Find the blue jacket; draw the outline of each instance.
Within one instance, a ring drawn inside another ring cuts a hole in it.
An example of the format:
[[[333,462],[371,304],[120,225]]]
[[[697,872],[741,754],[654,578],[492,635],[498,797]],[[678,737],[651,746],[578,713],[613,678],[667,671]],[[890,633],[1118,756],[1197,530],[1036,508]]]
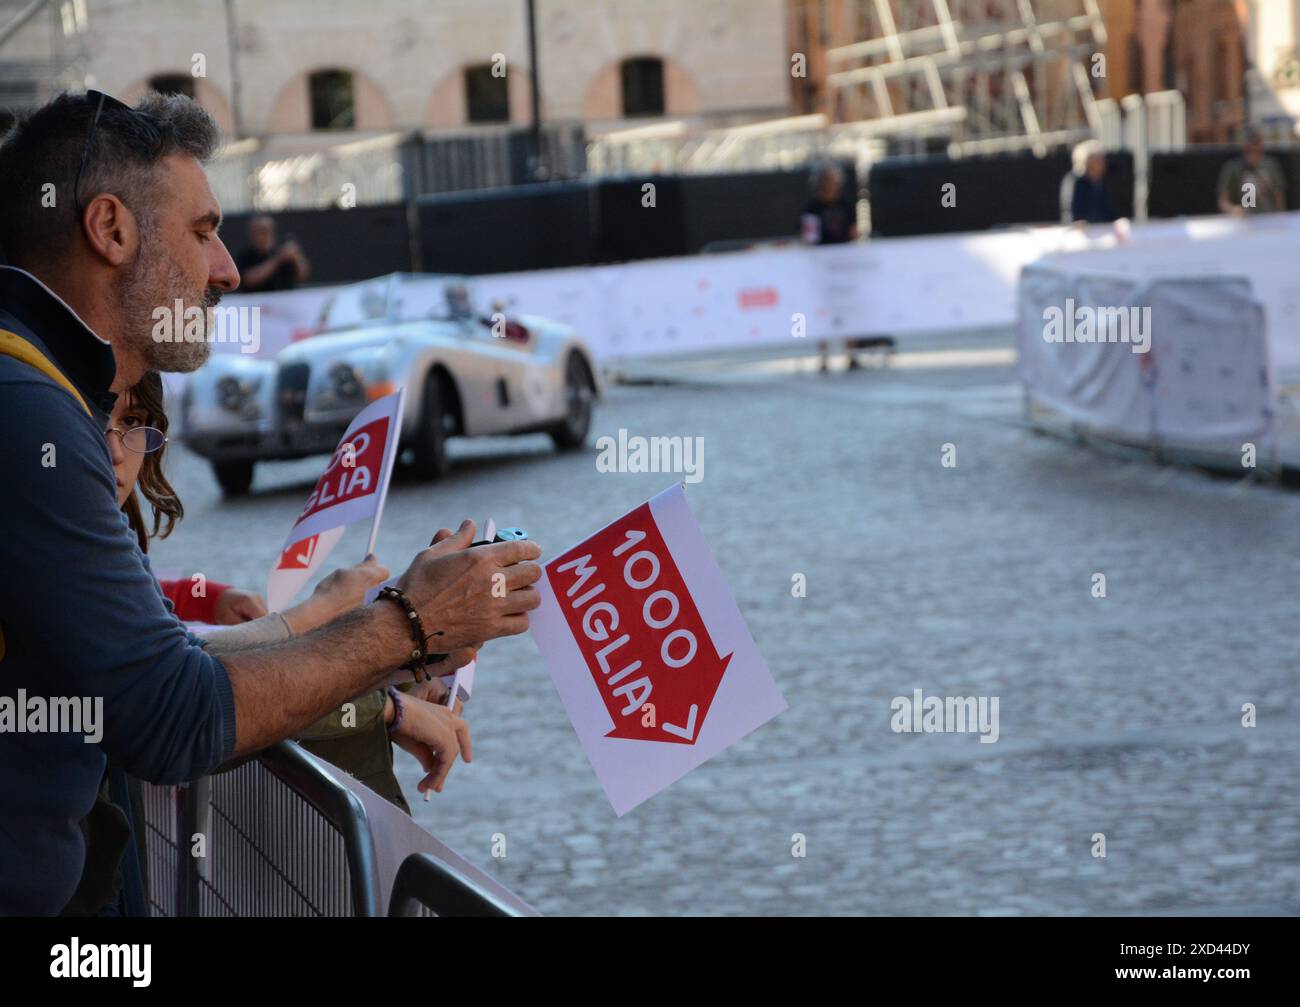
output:
[[[1071,217],[1072,221],[1083,221],[1087,223],[1107,223],[1114,222],[1117,216],[1108,190],[1104,182],[1093,182],[1089,176],[1083,175],[1075,179],[1072,198]]]
[[[92,332],[66,304],[28,272],[0,266],[0,326],[31,344],[78,390],[85,404],[37,368],[0,352],[0,914],[57,915],[69,901],[83,870],[84,846],[79,822],[91,810],[109,757],[126,772],[151,782],[172,783],[200,777],[230,757],[235,745],[234,698],[225,667],[199,645],[171,613],[117,502],[115,481],[105,439],[115,366],[111,347]],[[88,744],[84,733],[19,732],[13,713],[21,697],[30,711],[50,698],[102,700],[101,740]]]

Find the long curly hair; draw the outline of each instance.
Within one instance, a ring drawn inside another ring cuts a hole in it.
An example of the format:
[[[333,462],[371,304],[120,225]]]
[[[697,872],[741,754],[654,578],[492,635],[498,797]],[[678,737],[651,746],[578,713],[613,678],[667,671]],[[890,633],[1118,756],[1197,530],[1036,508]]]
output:
[[[163,472],[163,461],[166,451],[166,443],[157,451],[145,454],[136,485],[121,507],[136,535],[142,552],[147,552],[149,537],[166,538],[184,514],[181,501]],[[152,426],[167,434],[169,423],[164,407],[164,389],[160,374],[150,369],[139,382],[126,392],[131,407],[142,409],[147,413],[146,425]],[[153,516],[152,531],[148,529],[136,490],[151,507]]]

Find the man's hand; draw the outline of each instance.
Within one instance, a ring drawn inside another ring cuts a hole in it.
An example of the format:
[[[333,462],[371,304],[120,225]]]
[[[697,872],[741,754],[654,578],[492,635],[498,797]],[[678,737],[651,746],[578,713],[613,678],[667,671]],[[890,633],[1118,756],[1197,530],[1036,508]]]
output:
[[[302,637],[221,657],[235,694],[236,756],[249,753],[298,732],[351,697],[379,686],[410,654],[412,645],[409,621],[397,604],[377,603],[354,610]],[[505,542],[469,549],[475,526],[467,520],[456,534],[419,553],[398,584],[419,613],[432,651],[452,653],[498,637],[522,633],[528,628],[527,612],[539,606],[541,597],[533,586],[543,572],[535,561],[541,549],[532,541]]]
[[[403,719],[392,740],[418,760],[426,774],[417,788],[421,793],[442,792],[447,777],[458,754],[462,754],[467,763],[472,761],[472,746],[468,724],[458,715],[445,707],[407,695],[403,700]]]
[[[259,594],[230,587],[217,596],[213,611],[215,623],[219,625],[235,625],[254,620],[266,615],[267,611],[265,600]]]
[[[540,595],[532,585],[541,578],[542,568],[535,562],[541,551],[537,543],[528,540],[497,543],[470,549],[475,529],[473,521],[465,520],[458,531],[419,553],[396,586],[407,595],[424,625],[430,650],[449,652],[500,637],[520,634],[528,630],[527,612],[540,606]]]

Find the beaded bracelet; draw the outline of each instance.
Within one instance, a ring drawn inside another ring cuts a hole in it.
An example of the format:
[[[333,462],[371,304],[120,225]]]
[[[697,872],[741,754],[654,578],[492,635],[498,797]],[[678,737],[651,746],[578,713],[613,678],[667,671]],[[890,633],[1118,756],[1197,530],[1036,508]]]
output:
[[[383,599],[389,600],[399,605],[406,614],[416,648],[411,651],[409,660],[398,667],[410,671],[418,678],[418,673],[424,664],[426,637],[419,617],[412,604],[405,594],[395,587],[387,586],[380,589],[376,600]]]
[[[391,738],[395,736],[402,722],[404,715],[404,704],[400,693],[395,687],[389,686],[386,691],[388,696],[393,703],[395,712],[393,721],[387,727],[388,736]]]

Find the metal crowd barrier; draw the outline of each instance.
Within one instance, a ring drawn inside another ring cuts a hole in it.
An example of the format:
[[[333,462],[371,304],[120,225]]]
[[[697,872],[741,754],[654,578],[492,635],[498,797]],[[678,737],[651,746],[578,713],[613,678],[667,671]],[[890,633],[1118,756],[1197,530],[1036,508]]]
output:
[[[496,917],[511,917],[523,915],[518,909],[471,879],[425,853],[414,853],[404,860],[395,879],[387,915],[394,917],[415,916]]]
[[[291,742],[284,742],[206,778],[182,786],[143,785],[150,910],[153,916],[380,916],[383,912],[374,838],[363,802],[310,755]],[[484,876],[442,861],[426,853],[407,855],[396,875],[389,907],[389,915],[520,916],[530,908]]]

